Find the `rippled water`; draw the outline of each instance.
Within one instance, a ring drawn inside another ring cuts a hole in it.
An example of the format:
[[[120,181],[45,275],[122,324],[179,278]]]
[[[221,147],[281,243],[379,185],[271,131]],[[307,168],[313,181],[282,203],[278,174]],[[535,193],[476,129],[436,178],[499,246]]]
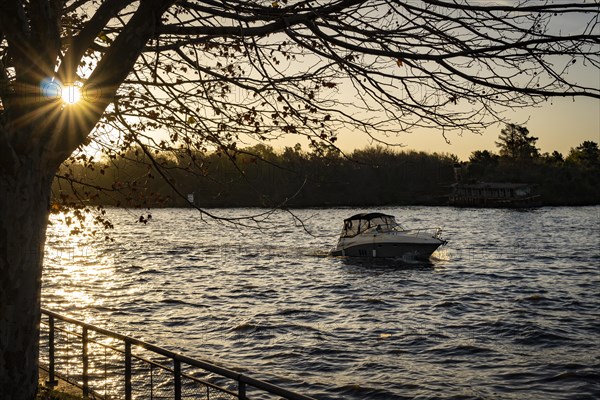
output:
[[[335,244],[343,218],[365,209],[319,209],[295,211],[312,237],[286,213],[273,214],[256,229],[202,220],[197,212],[186,209],[153,209],[150,224],[136,223],[139,211],[108,210],[116,228],[111,234],[115,242],[67,234],[68,229],[55,219],[48,233],[43,295],[44,307],[200,358],[230,367],[241,367],[261,377],[321,399],[474,398],[497,398],[592,399],[600,395],[600,207],[544,208],[527,211],[413,207],[378,209],[394,215],[408,227],[442,226],[449,242],[428,264],[398,260],[361,260],[326,257],[327,250]],[[232,217],[265,212],[257,209],[211,210],[222,216]]]

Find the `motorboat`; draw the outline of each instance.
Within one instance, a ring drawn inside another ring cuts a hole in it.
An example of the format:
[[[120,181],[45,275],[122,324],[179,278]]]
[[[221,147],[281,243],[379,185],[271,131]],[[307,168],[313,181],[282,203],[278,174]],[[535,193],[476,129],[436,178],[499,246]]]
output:
[[[344,220],[344,225],[336,247],[329,252],[333,256],[368,257],[407,257],[419,259],[428,259],[434,251],[448,242],[441,238],[441,228],[430,228],[408,229],[397,223],[394,216],[376,212],[356,214]]]

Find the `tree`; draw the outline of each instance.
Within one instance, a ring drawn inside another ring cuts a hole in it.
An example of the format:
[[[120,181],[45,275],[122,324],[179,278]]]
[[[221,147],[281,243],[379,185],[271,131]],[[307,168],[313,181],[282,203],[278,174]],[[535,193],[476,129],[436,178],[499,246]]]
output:
[[[551,154],[545,153],[545,158],[549,163],[559,165],[563,163],[564,162],[564,158],[562,154],[556,150],[554,150]]]
[[[592,166],[600,164],[600,150],[597,143],[592,141],[585,141],[575,148],[571,148],[568,157],[567,155],[566,161],[576,164],[587,166]]]
[[[469,158],[469,162],[474,163],[480,164],[484,166],[495,164],[497,163],[498,156],[495,154],[487,150],[477,150],[473,151]]]
[[[468,172],[472,177],[482,178],[487,170],[491,167],[497,166],[498,162],[499,156],[487,150],[477,150],[472,152],[469,158]]]
[[[220,2],[209,0],[5,0],[0,3],[0,329],[0,383],[3,399],[32,399],[36,390],[38,332],[43,245],[49,210],[51,181],[60,165],[85,156],[82,147],[92,142],[113,161],[138,145],[157,174],[169,181],[169,174],[153,156],[157,150],[191,155],[212,148],[234,162],[238,143],[249,140],[262,142],[286,134],[303,135],[313,147],[332,148],[338,131],[357,128],[376,139],[417,127],[436,127],[446,131],[480,130],[498,121],[501,109],[536,105],[553,96],[600,97],[600,88],[576,80],[566,72],[580,65],[598,71],[597,49],[598,4],[572,1],[567,3],[527,2],[511,5],[423,0],[419,2],[379,0]],[[566,32],[554,18],[566,15],[583,20],[580,31]],[[61,99],[65,94],[82,99],[71,105]]]
[[[539,156],[539,149],[534,146],[538,138],[530,136],[527,128],[513,124],[507,124],[501,131],[498,142],[495,142],[500,149],[500,155],[515,160],[529,160]]]

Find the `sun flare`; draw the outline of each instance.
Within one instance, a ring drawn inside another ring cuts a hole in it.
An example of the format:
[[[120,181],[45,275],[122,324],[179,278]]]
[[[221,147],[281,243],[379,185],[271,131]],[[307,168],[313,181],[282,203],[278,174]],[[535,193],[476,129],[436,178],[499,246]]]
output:
[[[67,85],[69,86],[64,86],[62,87],[61,96],[64,103],[69,104],[75,104],[79,102],[81,98],[81,91],[79,87],[75,85]]]

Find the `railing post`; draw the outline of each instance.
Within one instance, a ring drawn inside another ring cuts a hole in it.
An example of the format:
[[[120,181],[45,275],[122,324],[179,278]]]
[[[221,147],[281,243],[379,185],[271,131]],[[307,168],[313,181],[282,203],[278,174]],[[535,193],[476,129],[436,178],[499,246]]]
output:
[[[125,342],[125,400],[132,400],[132,363],[131,344],[127,339]]]
[[[57,386],[58,382],[55,378],[55,321],[53,316],[49,315],[48,327],[49,331],[49,369],[48,373],[49,373],[48,381],[46,382],[48,387],[52,388]]]
[[[241,376],[239,377],[238,378],[238,396],[239,400],[246,400],[248,399],[246,395],[246,383],[241,380]]]
[[[175,358],[173,359],[174,365],[174,396],[175,400],[181,400],[182,393],[181,380],[181,362]]]
[[[82,364],[83,368],[82,375],[82,381],[83,399],[89,399],[89,384],[88,369],[89,365],[88,352],[88,331],[87,327],[83,327],[82,336]]]

